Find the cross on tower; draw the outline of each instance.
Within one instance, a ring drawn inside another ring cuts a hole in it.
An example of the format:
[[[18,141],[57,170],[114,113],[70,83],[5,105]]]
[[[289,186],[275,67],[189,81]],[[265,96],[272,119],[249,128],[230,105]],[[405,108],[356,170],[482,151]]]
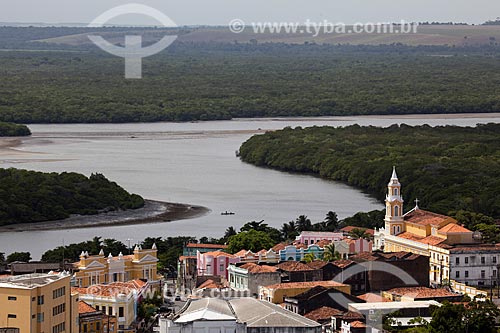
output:
[[[418,209],[418,202],[420,201],[417,197],[415,200],[415,208]]]

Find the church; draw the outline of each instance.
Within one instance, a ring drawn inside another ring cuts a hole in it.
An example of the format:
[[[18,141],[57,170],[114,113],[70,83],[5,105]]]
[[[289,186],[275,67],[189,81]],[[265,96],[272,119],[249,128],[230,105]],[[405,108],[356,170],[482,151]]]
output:
[[[454,218],[424,210],[418,207],[418,200],[415,200],[415,206],[404,214],[404,202],[401,190],[401,184],[394,168],[388,185],[385,203],[386,207],[385,220],[385,227],[375,231],[374,238],[374,248],[386,252],[406,251],[431,257],[429,271],[431,284],[437,285],[446,280],[451,280],[450,270],[451,266],[450,250],[458,246],[479,244],[479,241],[473,232],[460,225]]]

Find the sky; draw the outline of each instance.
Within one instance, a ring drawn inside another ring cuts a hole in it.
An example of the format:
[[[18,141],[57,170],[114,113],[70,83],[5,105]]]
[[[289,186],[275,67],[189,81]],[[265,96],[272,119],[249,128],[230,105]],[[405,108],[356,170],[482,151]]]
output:
[[[359,22],[364,23],[371,22],[428,21],[481,23],[500,17],[500,0],[341,0],[183,0],[132,0],[128,1],[118,0],[0,0],[0,22],[79,23],[88,23],[107,10],[117,6],[132,3],[143,4],[158,9],[169,17],[178,25],[225,25],[233,19],[240,19],[247,23],[258,22],[304,22],[308,20],[319,22],[325,20],[350,24]],[[116,24],[156,24],[152,19],[137,15],[125,15],[110,22]]]

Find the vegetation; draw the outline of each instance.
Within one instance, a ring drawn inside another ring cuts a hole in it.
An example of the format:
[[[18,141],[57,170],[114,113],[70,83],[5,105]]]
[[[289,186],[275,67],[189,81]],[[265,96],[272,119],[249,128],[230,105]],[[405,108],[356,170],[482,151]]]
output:
[[[275,168],[280,170],[315,174],[328,179],[342,181],[371,193],[381,200],[385,198],[387,184],[393,165],[396,165],[400,180],[403,185],[403,195],[407,209],[413,208],[411,204],[417,197],[420,201],[420,207],[436,212],[446,214],[461,211],[460,215],[464,217],[473,213],[479,213],[496,219],[500,218],[500,198],[497,194],[500,190],[500,124],[488,124],[470,128],[447,126],[442,127],[395,125],[385,128],[353,126],[342,128],[320,127],[286,129],[255,136],[250,139],[240,147],[241,160],[257,165]],[[372,212],[371,215],[377,216],[381,213]],[[484,217],[483,221],[494,221]],[[475,221],[482,216],[475,215]]]
[[[0,122],[0,137],[8,137],[23,136],[27,136],[31,135],[31,132],[27,126],[23,125],[16,124],[3,122]]]
[[[110,181],[100,174],[93,174],[89,177],[75,173],[46,173],[14,169],[0,169],[0,225],[64,219],[74,214],[90,215],[105,211],[124,209],[134,209],[142,207],[144,203],[144,199],[135,194],[130,194],[114,182]]]
[[[28,262],[31,260],[31,256],[30,252],[14,252],[7,256],[6,262],[9,264],[16,261],[21,262]]]
[[[248,250],[255,252],[259,251],[263,249],[269,249],[275,245],[275,243],[267,233],[263,231],[257,231],[252,229],[248,231],[243,231],[238,234],[234,236],[230,237],[228,244],[228,251],[231,253],[235,253],[243,249]]]
[[[500,47],[460,48],[429,46],[412,47],[399,44],[379,46],[323,45],[312,44],[294,45],[279,43],[251,44],[178,42],[160,54],[144,60],[144,78],[140,80],[124,80],[123,60],[95,50],[54,52],[20,51],[0,52],[0,121],[22,123],[133,122],[211,120],[247,117],[395,114],[421,114],[471,112],[500,112],[500,96],[497,83],[500,75]],[[38,43],[30,46],[61,48],[59,44]]]

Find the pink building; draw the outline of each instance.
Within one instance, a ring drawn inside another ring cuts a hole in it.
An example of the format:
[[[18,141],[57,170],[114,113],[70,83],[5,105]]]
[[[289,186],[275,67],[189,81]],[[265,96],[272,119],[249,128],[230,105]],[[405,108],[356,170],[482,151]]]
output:
[[[225,252],[219,251],[215,251],[211,252],[201,253],[197,250],[197,272],[198,276],[219,276],[226,279],[228,278],[228,274],[227,267],[231,264],[235,264],[240,262],[240,258],[234,255]]]
[[[342,233],[327,232],[304,231],[303,231],[299,236],[297,236],[295,241],[299,243],[307,245],[314,244],[315,244],[320,241],[325,240],[331,242],[340,240],[344,237]]]

